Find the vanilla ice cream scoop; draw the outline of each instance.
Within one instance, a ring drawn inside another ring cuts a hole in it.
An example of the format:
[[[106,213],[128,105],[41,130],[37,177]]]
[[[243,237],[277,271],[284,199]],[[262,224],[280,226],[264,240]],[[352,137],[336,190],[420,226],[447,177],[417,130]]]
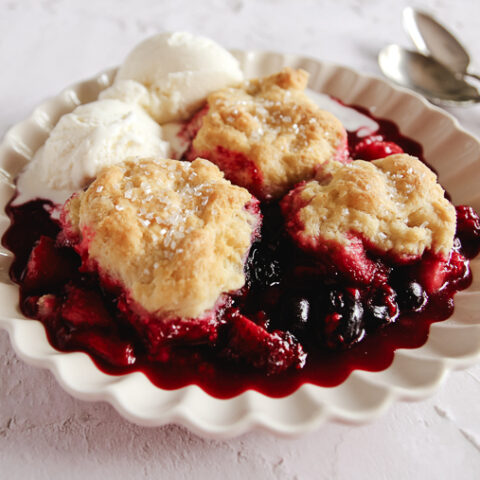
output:
[[[238,62],[228,51],[209,39],[182,32],[155,35],[139,44],[128,56],[118,72],[113,85],[102,93],[100,98],[116,98],[142,106],[158,123],[164,123],[186,119],[200,107],[209,93],[224,87],[239,83],[244,79]]]
[[[169,144],[162,137],[162,128],[141,109],[137,106],[113,99],[105,99],[79,106],[72,112],[61,117],[43,146],[36,153],[33,159],[18,178],[17,185],[22,201],[32,198],[47,198],[57,203],[62,203],[74,192],[83,188],[91,182],[102,168],[122,161],[130,157],[155,157],[168,158],[170,153]]]

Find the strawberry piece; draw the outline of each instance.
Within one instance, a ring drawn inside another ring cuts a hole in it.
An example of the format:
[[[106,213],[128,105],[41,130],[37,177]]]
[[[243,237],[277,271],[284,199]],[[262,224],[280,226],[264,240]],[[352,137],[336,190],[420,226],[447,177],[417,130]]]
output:
[[[48,318],[56,315],[59,311],[61,304],[59,298],[52,294],[46,294],[48,295],[43,295],[37,299],[36,305],[37,309],[37,314],[40,319],[48,319]]]
[[[76,273],[75,262],[71,255],[67,251],[55,247],[55,242],[52,238],[45,236],[41,236],[31,252],[24,275],[23,281],[23,285],[27,290],[42,289],[46,289],[64,284],[67,281]]]
[[[457,222],[457,233],[463,233],[461,232],[471,231],[472,236],[480,237],[480,219],[478,215],[472,207],[464,205],[459,205],[461,206],[456,206]]]
[[[298,243],[308,252],[312,252],[319,261],[317,265],[319,273],[326,277],[336,277],[340,274],[345,279],[349,282],[355,285],[366,285],[373,284],[377,285],[386,281],[386,276],[385,267],[379,262],[369,258],[368,251],[362,238],[353,233],[346,235],[349,241],[346,246],[334,241],[326,240],[321,237],[317,237],[312,245],[307,244],[301,245],[301,239]]]
[[[187,322],[174,318],[165,322],[159,319],[154,318],[144,319],[147,321],[141,326],[137,323],[132,323],[140,332],[143,338],[145,338],[150,358],[155,359],[157,355],[165,345],[211,345],[215,343],[218,333],[218,322],[215,317],[203,320]]]
[[[426,255],[422,260],[419,266],[418,280],[428,294],[433,294],[445,287],[447,283],[455,283],[466,277],[469,273],[468,262],[465,257],[456,251],[452,251],[449,258],[446,258],[433,255]]]
[[[104,304],[102,297],[97,293],[93,291],[79,288],[69,283],[66,287],[66,299],[62,306],[61,313],[63,318],[73,326],[78,328],[103,327],[107,327],[113,325],[113,321],[109,313]]]
[[[71,337],[70,327],[65,323],[61,317],[61,311],[63,300],[61,296],[51,294],[47,294],[39,297],[32,296],[28,301],[31,307],[35,309],[35,313],[34,317],[40,319],[46,328],[49,337],[54,347],[58,348],[62,350],[68,348]],[[34,298],[38,301],[33,305]]]
[[[369,137],[363,140],[356,145],[354,151],[354,159],[360,159],[369,161],[386,157],[394,154],[403,153],[403,149],[398,145],[392,142],[384,141],[378,139],[375,137]]]
[[[242,360],[248,363],[256,368],[265,369],[268,374],[277,374],[293,366],[298,369],[303,367],[306,359],[306,355],[301,346],[292,335],[286,332],[276,331],[270,333],[236,311],[230,315],[228,324],[229,330],[227,345],[223,353],[231,359]]]
[[[78,348],[92,353],[98,356],[113,366],[123,367],[132,365],[136,362],[136,358],[133,347],[130,343],[111,336],[104,335],[92,330],[88,331],[80,331],[72,333],[69,347],[74,348]]]
[[[422,260],[419,273],[418,279],[428,294],[434,293],[440,289],[444,285],[446,278],[446,266],[447,262],[443,258],[429,257]]]
[[[170,349],[171,345],[191,345],[214,344],[217,339],[218,331],[218,321],[215,314],[204,318],[200,319],[186,321],[175,317],[169,318],[159,318],[146,312],[140,314],[140,308],[134,306],[132,309],[132,303],[126,294],[119,295],[117,306],[119,312],[129,324],[133,326],[143,340],[148,351],[149,358],[154,361],[166,361],[162,358]]]
[[[376,276],[380,275],[379,266],[372,259],[368,258],[365,246],[361,238],[353,234],[349,234],[349,242],[346,246],[340,245],[331,245],[328,254],[330,263],[337,269],[343,273],[344,277],[357,284],[368,284],[374,281]]]
[[[255,163],[248,158],[245,154],[227,149],[222,146],[217,146],[210,151],[201,151],[191,148],[187,154],[187,159],[191,161],[198,157],[205,158],[216,164],[224,174],[226,179],[230,180],[233,184],[241,186],[249,190],[250,193],[260,199],[269,199],[270,195],[264,192],[263,175]]]

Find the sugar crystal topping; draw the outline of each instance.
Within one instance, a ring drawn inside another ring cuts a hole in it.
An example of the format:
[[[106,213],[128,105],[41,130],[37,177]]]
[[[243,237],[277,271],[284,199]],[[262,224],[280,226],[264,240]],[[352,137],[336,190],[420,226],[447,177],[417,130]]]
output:
[[[138,163],[134,169],[128,163],[118,167],[123,175],[119,182],[115,183],[114,190],[119,190],[123,193],[115,199],[114,209],[119,212],[128,208],[130,212],[135,214],[136,219],[157,246],[159,259],[171,259],[175,253],[183,252],[180,246],[184,237],[203,224],[202,219],[213,192],[211,182],[200,177],[189,162],[151,160],[151,163],[143,162]],[[104,192],[104,185],[96,187],[96,193]],[[139,180],[138,168],[143,179]]]

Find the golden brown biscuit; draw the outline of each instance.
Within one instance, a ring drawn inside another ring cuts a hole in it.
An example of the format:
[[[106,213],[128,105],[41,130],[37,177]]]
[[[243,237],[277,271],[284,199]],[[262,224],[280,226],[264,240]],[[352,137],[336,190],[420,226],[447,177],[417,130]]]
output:
[[[308,81],[307,72],[286,67],[277,74],[243,83],[239,86],[220,90],[208,96],[208,109],[203,117],[201,126],[193,141],[190,157],[203,156],[217,164],[233,182],[243,186],[261,199],[278,198],[287,192],[295,183],[312,177],[318,165],[326,161],[346,159],[346,132],[338,119],[328,112],[322,110],[303,93]]]
[[[230,184],[216,166],[207,160],[198,159],[191,163],[172,160],[134,159],[104,169],[86,191],[72,198],[63,209],[66,235],[77,243],[77,248],[93,270],[98,269],[101,275],[119,283],[133,300],[147,312],[162,318],[192,318],[201,316],[215,307],[224,293],[235,291],[245,285],[244,262],[259,225],[258,202],[245,189]]]
[[[328,252],[335,252],[333,261],[341,262],[341,255],[349,256],[348,264],[353,269],[368,265],[366,258],[360,258],[367,251],[402,262],[418,259],[426,250],[445,257],[453,246],[456,223],[455,207],[445,198],[443,188],[437,183],[436,175],[424,164],[414,157],[403,153],[369,162],[358,160],[346,165],[333,162],[325,165],[319,170],[315,179],[295,189],[281,201],[288,231],[301,248],[332,259]],[[368,275],[359,277],[368,279]]]

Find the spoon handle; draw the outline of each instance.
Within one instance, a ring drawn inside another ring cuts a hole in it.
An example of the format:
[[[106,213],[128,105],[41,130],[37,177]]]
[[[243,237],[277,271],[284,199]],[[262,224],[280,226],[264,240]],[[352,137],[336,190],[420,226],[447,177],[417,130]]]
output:
[[[469,77],[473,78],[480,81],[480,75],[478,74],[472,73],[467,71],[466,73],[465,71],[465,75]]]

